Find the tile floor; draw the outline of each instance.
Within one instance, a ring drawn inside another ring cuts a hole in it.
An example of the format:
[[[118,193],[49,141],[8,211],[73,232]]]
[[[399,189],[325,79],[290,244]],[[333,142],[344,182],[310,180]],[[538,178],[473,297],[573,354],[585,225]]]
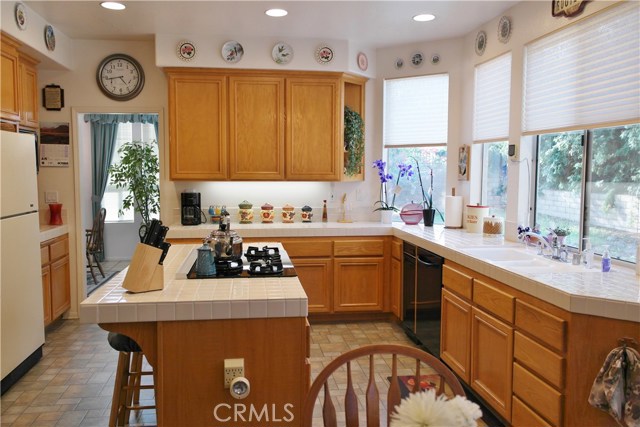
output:
[[[43,359],[1,398],[1,414],[0,419],[2,426],[89,426],[104,427],[108,425],[110,403],[118,354],[107,343],[107,333],[94,324],[83,324],[76,320],[61,320],[47,329]],[[385,322],[360,322],[356,323],[322,324],[311,325],[311,349],[312,379],[330,361],[349,349],[372,343],[396,343],[413,345],[398,325]],[[146,410],[132,416],[131,425],[147,426],[156,424],[154,410]],[[359,371],[353,374],[365,379],[362,387],[366,389],[367,368],[363,362]],[[332,383],[332,389],[344,391],[343,377],[338,376]],[[142,391],[141,404],[152,398],[152,391]],[[378,383],[384,386],[386,376],[379,374]]]
[[[97,267],[94,267],[94,273],[96,274],[96,278],[101,282],[99,283],[105,283],[110,277],[112,273],[116,273],[126,268],[130,263],[129,259],[125,261],[105,261],[101,263],[102,267],[106,277],[104,280]],[[87,290],[89,294],[99,287],[94,284],[92,277],[87,268],[86,276],[87,274]]]

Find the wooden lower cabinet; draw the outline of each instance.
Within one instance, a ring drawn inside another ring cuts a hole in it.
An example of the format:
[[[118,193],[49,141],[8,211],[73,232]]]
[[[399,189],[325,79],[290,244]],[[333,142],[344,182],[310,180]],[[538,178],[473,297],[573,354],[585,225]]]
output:
[[[333,262],[335,267],[334,274],[334,311],[383,311],[383,290],[384,258],[348,258],[346,259],[337,259]]]
[[[69,241],[67,233],[64,235],[41,243],[42,280],[43,296],[44,324],[47,325],[59,317],[70,308],[71,303],[70,290],[70,272]]]
[[[470,348],[471,332],[471,305],[445,288],[442,290],[441,325],[441,359],[447,363],[451,369],[455,371],[466,383],[470,383],[470,360],[471,352]]]
[[[402,311],[401,307],[402,303],[401,301],[402,283],[402,261],[393,257],[390,261],[390,307],[391,311],[397,318],[401,318]]]
[[[298,277],[308,297],[308,308],[310,313],[331,313],[332,305],[333,262],[330,258],[292,258]]]
[[[513,395],[512,406],[512,425],[516,427],[553,427],[532,410],[523,402],[517,397]]]
[[[474,306],[472,310],[471,345],[471,375],[470,386],[482,397],[502,416],[507,420],[511,419],[512,372],[513,348],[513,328]]]

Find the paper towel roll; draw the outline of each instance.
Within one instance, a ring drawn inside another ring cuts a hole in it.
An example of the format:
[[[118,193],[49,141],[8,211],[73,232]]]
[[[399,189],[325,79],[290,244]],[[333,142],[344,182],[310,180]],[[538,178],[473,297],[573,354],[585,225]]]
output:
[[[463,196],[446,196],[445,201],[445,228],[462,228],[463,200]]]

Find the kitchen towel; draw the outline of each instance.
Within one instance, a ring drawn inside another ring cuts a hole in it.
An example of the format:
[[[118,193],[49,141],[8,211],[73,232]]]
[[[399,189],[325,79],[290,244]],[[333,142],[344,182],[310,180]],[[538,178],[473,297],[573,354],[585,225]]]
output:
[[[445,201],[445,228],[462,228],[463,196],[446,196]]]

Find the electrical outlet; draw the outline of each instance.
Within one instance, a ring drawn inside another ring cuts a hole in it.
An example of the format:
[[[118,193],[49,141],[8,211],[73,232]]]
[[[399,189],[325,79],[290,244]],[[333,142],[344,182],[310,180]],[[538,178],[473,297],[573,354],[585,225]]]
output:
[[[244,358],[237,358],[235,359],[224,359],[224,388],[227,389],[231,386],[230,385],[234,378],[239,377],[244,377]]]
[[[58,203],[58,192],[56,191],[45,191],[45,203]]]
[[[356,201],[362,201],[362,190],[360,189],[356,189],[355,196]]]

